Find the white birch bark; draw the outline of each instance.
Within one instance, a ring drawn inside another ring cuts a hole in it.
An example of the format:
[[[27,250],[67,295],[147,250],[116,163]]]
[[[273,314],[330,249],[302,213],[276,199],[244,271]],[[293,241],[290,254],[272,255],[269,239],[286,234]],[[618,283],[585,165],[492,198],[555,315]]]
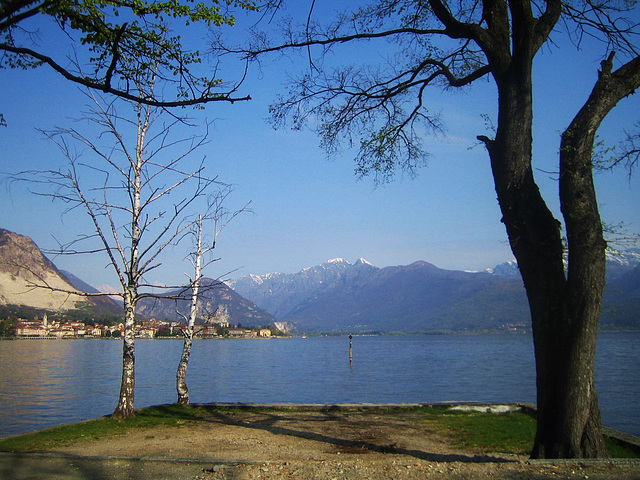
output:
[[[194,328],[197,315],[197,305],[201,278],[202,262],[202,239],[203,217],[199,214],[196,225],[196,247],[194,269],[194,277],[191,283],[192,292],[189,316],[187,320],[187,324],[184,333],[184,340],[181,358],[178,366],[176,378],[176,385],[179,405],[190,405],[189,393],[186,381],[186,374],[191,352]]]

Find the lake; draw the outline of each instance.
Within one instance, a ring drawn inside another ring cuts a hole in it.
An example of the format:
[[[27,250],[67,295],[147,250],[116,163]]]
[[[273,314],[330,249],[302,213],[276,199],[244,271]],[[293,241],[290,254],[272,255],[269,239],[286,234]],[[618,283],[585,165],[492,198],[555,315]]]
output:
[[[408,403],[454,401],[501,402],[536,402],[532,335],[477,335],[353,336],[353,363],[349,364],[348,337],[320,337],[277,339],[198,340],[194,342],[187,378],[192,403],[224,402],[357,403]],[[117,402],[120,381],[122,346],[120,340],[23,340],[0,342],[0,436],[111,414]],[[607,333],[599,335],[596,371],[596,381],[605,425],[640,437],[640,333]],[[136,408],[176,401],[175,375],[183,340],[136,340]]]

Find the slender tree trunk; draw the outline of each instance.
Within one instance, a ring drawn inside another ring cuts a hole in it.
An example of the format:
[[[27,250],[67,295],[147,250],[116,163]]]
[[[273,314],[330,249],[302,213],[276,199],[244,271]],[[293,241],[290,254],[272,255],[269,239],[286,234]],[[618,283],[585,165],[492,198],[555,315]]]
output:
[[[186,373],[190,357],[195,320],[197,313],[197,305],[199,286],[199,282],[194,282],[191,301],[190,314],[187,325],[184,332],[184,340],[181,358],[177,369],[176,382],[178,401],[179,404],[187,406],[190,404],[189,392],[186,382]]]
[[[128,291],[124,298],[125,319],[124,326],[122,374],[119,400],[115,410],[112,416],[118,419],[125,419],[134,415],[135,369],[135,295]]]
[[[130,159],[130,165],[133,172],[133,181],[128,186],[132,204],[131,217],[130,255],[127,267],[127,285],[123,285],[125,293],[124,298],[125,319],[124,330],[122,377],[119,401],[113,414],[115,418],[125,419],[134,415],[135,371],[135,321],[136,305],[139,298],[138,294],[139,274],[139,245],[142,233],[140,225],[142,180],[142,171],[145,161],[143,157],[146,133],[149,126],[149,117],[151,110],[139,104],[137,108],[138,115],[135,159]]]
[[[188,388],[186,382],[186,373],[191,352],[193,333],[197,312],[197,304],[201,277],[202,263],[202,225],[203,219],[201,215],[197,219],[195,266],[194,277],[192,284],[192,294],[191,299],[190,312],[186,328],[184,332],[184,340],[182,354],[177,371],[176,380],[178,403],[185,406],[190,404]]]
[[[188,406],[190,403],[189,393],[186,381],[186,373],[191,351],[193,330],[187,327],[184,332],[184,340],[182,353],[177,372],[176,382],[178,401],[177,399],[178,404]]]

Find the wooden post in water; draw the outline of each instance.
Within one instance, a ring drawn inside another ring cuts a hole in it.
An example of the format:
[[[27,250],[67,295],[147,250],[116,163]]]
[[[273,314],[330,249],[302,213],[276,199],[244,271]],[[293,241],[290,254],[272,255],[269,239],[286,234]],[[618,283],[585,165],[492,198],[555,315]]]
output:
[[[349,355],[350,365],[352,362],[352,336],[350,333],[349,338]]]

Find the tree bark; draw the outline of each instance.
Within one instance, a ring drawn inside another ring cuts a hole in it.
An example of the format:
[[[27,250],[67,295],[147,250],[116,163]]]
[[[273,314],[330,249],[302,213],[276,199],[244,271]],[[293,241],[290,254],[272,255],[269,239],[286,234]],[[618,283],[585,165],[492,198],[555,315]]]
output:
[[[138,293],[138,287],[140,276],[139,265],[140,257],[139,246],[142,233],[140,222],[141,210],[142,170],[145,163],[143,156],[145,144],[145,139],[150,123],[150,109],[137,105],[137,111],[138,119],[137,123],[138,131],[136,138],[135,158],[129,158],[130,166],[133,173],[133,179],[129,178],[128,190],[132,200],[131,219],[130,255],[127,265],[127,285],[123,284],[125,317],[124,328],[122,378],[119,401],[113,414],[114,418],[125,419],[134,415],[135,376],[135,321],[136,305],[139,298]],[[125,257],[124,253],[120,247],[121,256]]]
[[[186,382],[186,373],[190,356],[192,344],[193,332],[197,315],[197,304],[201,279],[202,261],[202,239],[203,217],[199,215],[196,225],[196,246],[194,272],[194,279],[192,282],[192,292],[190,308],[190,313],[184,335],[184,340],[181,358],[177,371],[176,380],[177,395],[179,404],[187,406],[190,404],[188,388]]]
[[[134,415],[135,370],[135,297],[128,292],[124,297],[125,320],[124,325],[123,352],[123,359],[121,385],[118,403],[112,415],[115,419],[125,419]]]
[[[563,140],[572,138],[588,148],[579,151],[576,145],[563,148],[560,200],[569,238],[569,276],[565,276],[561,227],[542,197],[533,175],[532,160],[533,135],[532,68],[534,56],[559,18],[561,10],[560,2],[546,2],[550,9],[536,19],[527,0],[508,1],[509,16],[505,9],[487,8],[495,4],[484,2],[484,16],[489,27],[488,34],[477,39],[489,61],[498,90],[498,127],[494,141],[482,136],[489,152],[496,190],[511,248],[518,262],[528,298],[532,323],[536,364],[538,417],[536,438],[531,457],[594,457],[607,455],[601,432],[600,414],[593,378],[597,324],[605,270],[604,242],[591,174],[591,151],[594,139],[574,128]],[[585,112],[584,122],[588,124],[593,112]]]
[[[499,93],[499,125],[495,140],[483,138],[489,151],[498,199],[512,250],[518,262],[527,293],[531,313],[536,362],[538,415],[536,439],[532,453],[532,458],[579,458],[608,456],[603,440],[599,404],[594,382],[594,371],[597,328],[606,270],[605,247],[592,174],[592,153],[597,127],[616,103],[640,85],[640,60],[634,60],[611,75],[610,57],[588,101],[563,135],[560,156],[560,201],[567,232],[568,248],[568,271],[566,277],[563,260],[563,244],[559,224],[543,200],[534,179],[532,168],[532,128],[531,63],[522,58],[503,73],[494,73]]]
[[[558,338],[557,365],[539,373],[539,407],[538,432],[532,457],[602,457],[608,455],[603,440],[599,404],[594,382],[594,369],[598,323],[601,301],[605,285],[606,261],[604,240],[592,172],[592,155],[597,130],[602,121],[616,104],[640,85],[640,59],[635,59],[612,73],[613,52],[607,60],[602,62],[602,69],[590,97],[562,135],[560,154],[560,176],[559,183],[561,207],[566,227],[568,251],[568,273],[564,300],[565,314],[562,321],[549,326],[546,336]],[[544,355],[550,356],[555,354],[548,351]]]
[[[177,403],[186,406],[190,405],[190,400],[188,388],[186,382],[186,373],[191,351],[193,330],[187,327],[184,333],[184,340],[182,353],[177,372],[176,380],[177,396],[178,396]]]
[[[534,178],[532,166],[532,69],[533,53],[522,45],[504,72],[494,72],[499,94],[499,113],[498,128],[494,142],[485,140],[489,151],[496,190],[511,248],[517,260],[527,293],[531,314],[536,363],[537,381],[538,425],[533,457],[574,457],[595,456],[601,453],[596,439],[601,437],[599,411],[595,394],[585,397],[586,393],[594,392],[592,383],[584,382],[584,365],[590,363],[589,356],[583,358],[582,343],[576,336],[582,329],[580,316],[570,304],[563,260],[563,245],[559,222],[554,217],[541,195]],[[576,290],[575,295],[579,298],[594,293]]]
[[[582,365],[590,360],[581,357],[583,352],[576,337],[581,327],[567,303],[567,283],[563,261],[563,245],[559,222],[554,217],[542,197],[533,175],[531,146],[532,142],[531,128],[532,110],[530,83],[525,80],[529,75],[515,75],[511,73],[498,83],[500,96],[499,111],[504,120],[500,121],[495,142],[491,145],[490,154],[497,194],[512,251],[517,259],[527,294],[531,316],[536,364],[538,420],[536,437],[532,458],[551,458],[595,456],[586,448],[583,452],[582,438],[597,438],[600,433],[599,412],[596,404],[585,410],[584,403],[591,401],[583,396],[593,385],[588,385],[580,392],[579,388],[583,381]]]

